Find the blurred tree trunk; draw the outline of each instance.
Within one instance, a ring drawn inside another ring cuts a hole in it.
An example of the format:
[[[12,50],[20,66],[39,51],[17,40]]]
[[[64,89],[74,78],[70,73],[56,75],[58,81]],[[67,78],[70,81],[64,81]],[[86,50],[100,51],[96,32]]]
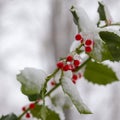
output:
[[[72,14],[68,14],[67,10],[66,12],[64,6],[64,2],[59,0],[52,0],[51,5],[51,12],[52,10],[51,15],[52,13],[51,18],[51,42],[54,48],[54,50],[55,60],[56,60],[60,57],[66,56],[69,52],[69,49],[72,42],[73,34],[73,23],[71,19],[73,17],[69,16]]]

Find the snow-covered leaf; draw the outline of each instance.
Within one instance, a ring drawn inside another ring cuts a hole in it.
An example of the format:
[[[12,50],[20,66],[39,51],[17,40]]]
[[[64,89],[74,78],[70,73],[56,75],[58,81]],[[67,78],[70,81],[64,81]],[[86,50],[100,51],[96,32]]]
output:
[[[39,105],[35,105],[35,108],[30,110],[30,111],[33,116],[33,117],[44,120],[60,120],[59,115],[54,111],[50,109],[46,106]]]
[[[101,21],[102,20],[108,22],[108,23],[111,22],[111,18],[112,19],[109,11],[107,6],[103,3],[103,0],[102,2],[98,2],[99,5],[98,10],[99,16]]]
[[[89,109],[83,102],[75,85],[72,83],[71,79],[67,77],[63,77],[61,82],[62,84],[63,91],[68,95],[73,103],[77,109],[81,114],[91,114],[91,111]]]
[[[62,92],[57,92],[57,94],[54,94],[51,99],[53,104],[56,106],[58,106],[62,108],[66,108],[66,109],[71,107],[72,105],[72,103],[69,97]]]
[[[92,52],[88,54],[92,57],[92,58],[99,62],[101,62],[105,60],[111,60],[112,58],[112,57],[107,46],[101,39],[98,34],[97,32],[96,35],[94,33],[94,39],[93,37],[94,41],[94,46]]]
[[[103,31],[99,32],[99,34],[101,38],[106,44],[111,54],[112,58],[112,59],[109,60],[115,61],[119,61],[120,59],[120,51],[119,53],[120,49],[120,36],[116,34],[113,32],[106,31]]]
[[[17,116],[16,115],[12,113],[13,114],[6,115],[1,117],[0,120],[17,120]]]
[[[26,95],[31,98],[32,96],[32,98],[38,95],[42,89],[45,81],[46,75],[47,74],[43,71],[38,69],[30,68],[26,68],[23,70],[21,70],[20,74],[17,75],[17,79],[22,85],[21,87],[22,93]]]
[[[101,20],[106,20],[107,19],[106,16],[104,6],[101,2],[97,2],[99,3],[98,11],[100,19]]]
[[[75,20],[78,21],[74,23],[76,24],[78,28],[78,32],[82,31],[83,32],[88,32],[86,33],[90,32],[94,32],[97,28],[95,24],[91,21],[84,9],[80,6],[72,6],[71,11],[73,15],[74,20],[75,18],[74,22]]]
[[[115,73],[111,68],[106,65],[100,63],[89,61],[86,66],[85,72],[84,73],[84,77],[90,82],[97,84],[104,85],[109,84],[113,82],[118,81],[118,78],[117,78]]]

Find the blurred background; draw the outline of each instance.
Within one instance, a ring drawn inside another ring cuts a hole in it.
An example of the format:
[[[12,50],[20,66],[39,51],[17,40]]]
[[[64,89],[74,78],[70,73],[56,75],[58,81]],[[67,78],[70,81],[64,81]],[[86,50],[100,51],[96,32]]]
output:
[[[0,0],[0,114],[7,114],[13,112],[17,114],[21,113],[21,108],[28,103],[27,97],[22,94],[20,90],[20,83],[16,79],[16,75],[19,71],[25,67],[32,67],[42,69],[48,73],[52,72],[54,69],[58,58],[62,56],[66,56],[69,51],[70,46],[72,42],[77,31],[76,27],[73,22],[71,14],[69,10],[69,4],[73,0]],[[115,83],[105,86],[100,86],[91,84],[84,80],[82,80],[77,86],[80,92],[81,96],[85,102],[92,110],[94,114],[90,115],[81,115],[73,108],[69,110],[65,111],[66,115],[66,120],[119,120],[120,118],[120,84],[119,82]],[[98,18],[97,9],[98,5],[97,0],[76,0],[85,10],[88,14],[91,20],[96,22]],[[116,22],[120,22],[120,17],[119,13],[120,9],[120,0],[102,0],[107,4],[112,16],[112,20]],[[114,62],[116,63],[109,63],[120,78],[120,63]]]

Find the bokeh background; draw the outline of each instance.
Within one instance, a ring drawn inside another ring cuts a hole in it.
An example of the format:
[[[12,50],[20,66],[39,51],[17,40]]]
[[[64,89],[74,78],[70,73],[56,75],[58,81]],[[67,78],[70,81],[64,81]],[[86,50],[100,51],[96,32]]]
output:
[[[17,114],[21,113],[21,107],[29,103],[27,97],[22,94],[20,90],[20,83],[16,79],[16,75],[19,71],[25,67],[32,67],[42,69],[49,73],[55,68],[55,64],[59,57],[67,55],[71,44],[77,31],[72,19],[72,16],[69,10],[69,3],[73,0],[0,0],[0,114],[7,114],[13,112]],[[75,108],[70,109],[65,111],[66,120],[120,120],[120,86],[119,82],[115,83],[105,86],[100,86],[91,84],[84,80],[81,80],[77,86],[80,92],[81,96],[85,102],[92,110],[94,114],[90,115],[79,115]],[[90,19],[96,22],[98,18],[97,9],[98,5],[97,0],[76,0],[85,10],[89,14]],[[107,5],[111,13],[113,21],[118,22],[120,21],[120,13],[119,15],[120,7],[120,0],[103,0]],[[120,80],[120,63],[114,62],[116,63],[110,63],[108,62],[110,66],[112,66],[114,70],[117,74]]]

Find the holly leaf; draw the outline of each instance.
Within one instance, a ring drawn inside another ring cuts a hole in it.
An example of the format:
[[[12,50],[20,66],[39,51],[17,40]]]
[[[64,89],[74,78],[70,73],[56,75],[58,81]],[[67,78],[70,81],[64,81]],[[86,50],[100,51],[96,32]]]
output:
[[[78,26],[78,30],[80,33],[81,29],[79,23],[79,18],[75,9],[73,5],[70,10],[73,16],[73,19],[74,23]]]
[[[52,102],[54,106],[58,106],[65,109],[69,109],[73,104],[72,104],[71,100],[68,95],[65,95],[64,92],[58,92],[52,96],[51,99]]]
[[[108,47],[107,46],[101,39],[98,34],[98,37],[94,38],[94,43],[95,41],[94,46],[92,52],[89,53],[89,56],[98,62],[101,62],[105,60],[112,60],[113,58],[109,51]]]
[[[50,109],[46,106],[39,105],[35,105],[35,108],[30,110],[30,111],[33,116],[33,117],[44,120],[60,120],[59,115],[52,110]]]
[[[104,5],[100,2],[98,2],[99,6],[97,12],[98,10],[100,20],[106,21],[107,20],[105,12]]]
[[[119,36],[113,32],[104,31],[100,31],[99,34],[101,38],[106,44],[110,52],[112,57],[114,58],[110,60],[114,61],[119,61],[120,59],[120,51],[119,53],[120,49],[120,36]]]
[[[20,72],[21,73],[17,75],[17,79],[21,84],[21,90],[23,94],[28,96],[29,100],[33,101],[40,98],[40,95],[39,95],[42,90],[44,86],[46,75],[46,73],[44,71],[32,68],[26,68]]]
[[[66,77],[63,77],[61,83],[62,81],[62,86],[63,90],[70,98],[72,102],[75,106],[79,113],[84,114],[91,114],[92,113],[89,109],[83,102],[76,87],[72,82],[70,78]]]
[[[89,61],[86,66],[85,73],[84,71],[84,76],[88,81],[96,84],[103,85],[109,84],[113,82],[118,81],[118,79],[115,73],[111,68],[106,65],[100,63]]]
[[[17,116],[16,115],[12,113],[13,114],[6,115],[1,117],[0,120],[17,120]]]
[[[40,94],[33,94],[31,95],[27,95],[29,100],[31,101],[35,101],[41,98]]]

